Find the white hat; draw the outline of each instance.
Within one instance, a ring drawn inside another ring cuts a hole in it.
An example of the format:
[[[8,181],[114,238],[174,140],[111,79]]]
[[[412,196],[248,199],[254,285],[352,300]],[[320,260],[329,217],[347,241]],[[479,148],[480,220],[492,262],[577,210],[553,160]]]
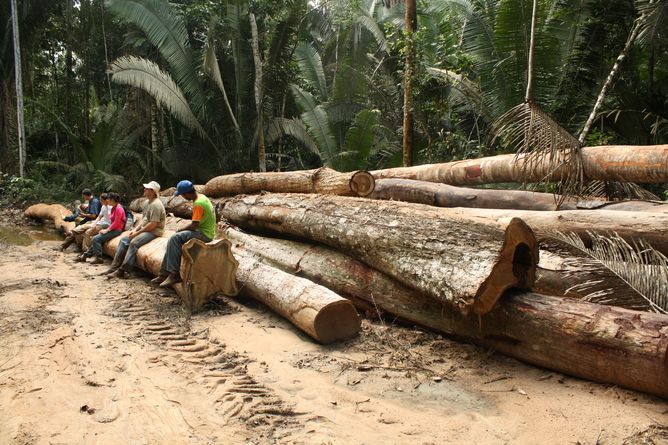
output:
[[[151,189],[155,191],[157,195],[160,191],[160,184],[155,181],[150,181],[150,182],[146,184],[142,184],[145,189]]]

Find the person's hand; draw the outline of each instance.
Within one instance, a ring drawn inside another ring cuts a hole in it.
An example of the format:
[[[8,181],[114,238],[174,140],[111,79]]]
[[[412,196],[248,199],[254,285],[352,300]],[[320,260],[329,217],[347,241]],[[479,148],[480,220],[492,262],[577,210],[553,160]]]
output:
[[[135,230],[131,231],[128,235],[128,238],[131,239],[132,239],[138,235],[140,233],[133,231]]]
[[[103,229],[98,233],[103,234],[109,233],[108,232],[109,230],[107,229]]]

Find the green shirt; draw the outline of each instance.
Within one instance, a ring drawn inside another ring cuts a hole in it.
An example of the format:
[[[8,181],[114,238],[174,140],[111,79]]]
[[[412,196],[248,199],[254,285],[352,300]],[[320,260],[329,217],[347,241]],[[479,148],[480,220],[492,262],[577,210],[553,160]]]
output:
[[[197,199],[193,202],[192,215],[192,221],[199,221],[198,231],[199,231],[211,240],[215,237],[216,229],[216,218],[212,203],[210,201],[204,194],[198,194]]]

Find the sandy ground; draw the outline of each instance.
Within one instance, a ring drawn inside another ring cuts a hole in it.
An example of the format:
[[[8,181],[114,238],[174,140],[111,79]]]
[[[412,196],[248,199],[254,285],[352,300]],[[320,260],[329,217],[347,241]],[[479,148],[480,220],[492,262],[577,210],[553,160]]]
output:
[[[588,382],[524,364],[487,350],[458,342],[414,328],[397,326],[390,320],[364,320],[362,333],[356,338],[332,346],[320,346],[263,307],[251,301],[218,298],[194,316],[183,311],[175,294],[151,287],[144,274],[128,280],[108,280],[98,274],[108,267],[74,263],[75,254],[55,252],[56,240],[2,246],[4,253],[0,261],[0,444],[449,444],[668,444],[668,401],[612,386]]]

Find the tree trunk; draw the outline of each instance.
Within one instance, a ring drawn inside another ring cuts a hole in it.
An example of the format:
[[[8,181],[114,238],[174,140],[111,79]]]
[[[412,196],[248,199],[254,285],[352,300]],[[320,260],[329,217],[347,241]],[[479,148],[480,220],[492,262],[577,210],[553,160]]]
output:
[[[361,323],[353,304],[327,288],[314,283],[304,278],[296,277],[276,268],[265,265],[254,259],[246,251],[236,249],[234,252],[239,262],[237,277],[242,293],[265,304],[320,343],[326,344],[356,335],[359,331]]]
[[[58,204],[54,204],[50,205],[46,204],[36,204],[29,207],[24,211],[24,215],[30,218],[44,220],[49,220],[53,221],[55,228],[62,233],[69,236],[71,230],[75,227],[75,222],[67,222],[62,219],[72,213],[72,212],[63,206]]]
[[[15,80],[17,104],[17,126],[19,157],[19,174],[22,179],[25,173],[26,149],[25,140],[24,117],[24,104],[23,97],[22,76],[21,53],[19,32],[16,0],[11,0],[12,25],[13,33],[14,61]]]
[[[558,195],[520,190],[501,190],[462,188],[443,184],[405,179],[376,179],[374,191],[367,198],[373,199],[402,201],[423,204],[440,207],[466,207],[525,210],[577,210],[577,200],[570,198],[565,198],[562,204],[558,206],[560,200]]]
[[[306,277],[352,299],[359,308],[386,312],[435,331],[464,338],[529,363],[599,382],[614,384],[668,398],[668,317],[587,303],[571,299],[524,293],[505,296],[490,313],[480,316],[465,316],[445,305],[409,288],[356,260],[330,248],[284,240],[266,238],[250,235],[228,228],[225,233],[234,241],[236,251],[243,249],[253,253],[269,263],[286,271]]]
[[[648,242],[656,249],[668,256],[668,215],[658,212],[637,212],[608,210],[586,211],[575,210],[559,211],[534,211],[462,208],[439,209],[454,218],[483,219],[494,225],[498,224],[502,228],[512,219],[522,219],[535,233],[539,240],[547,239],[550,234],[556,231],[577,233],[586,243],[590,242],[589,232],[605,235],[615,233],[630,243],[642,239]]]
[[[413,136],[412,107],[412,80],[415,70],[415,34],[417,22],[416,0],[405,0],[405,30],[406,52],[404,72],[404,86],[403,117],[403,167],[412,166]]]
[[[331,169],[324,167],[319,169],[302,171],[259,173],[240,173],[215,177],[208,181],[204,189],[204,194],[210,197],[218,197],[241,194],[251,194],[265,191],[283,193],[315,193],[339,195],[366,196],[373,191],[374,179],[368,172],[360,171],[341,173]]]
[[[251,28],[252,42],[255,70],[255,79],[254,88],[255,96],[257,121],[256,126],[258,149],[258,163],[260,172],[266,172],[266,157],[264,141],[264,131],[262,105],[263,100],[262,83],[263,79],[262,74],[262,64],[259,47],[259,40],[257,26],[254,13],[250,13],[249,17]]]
[[[567,173],[558,168],[549,176],[553,163],[547,158],[541,164],[532,163],[530,168],[524,168],[529,155],[504,154],[497,156],[439,164],[432,164],[372,171],[371,173],[376,179],[389,178],[411,179],[455,185],[468,185],[511,182],[515,183],[540,182],[550,179],[560,180]],[[668,183],[668,144],[648,146],[609,146],[585,147],[581,149],[584,179],[588,181],[596,180],[644,183]]]
[[[452,217],[442,210],[415,204],[385,202],[346,197],[278,194],[243,196],[229,200],[223,209],[223,216],[239,226],[294,235],[305,238],[337,248],[350,254],[407,285],[455,306],[465,312],[472,309],[477,313],[488,313],[506,288],[515,287],[530,288],[535,278],[535,269],[538,259],[538,249],[534,235],[521,219],[511,219],[496,227],[491,224],[478,222],[475,218]]]

